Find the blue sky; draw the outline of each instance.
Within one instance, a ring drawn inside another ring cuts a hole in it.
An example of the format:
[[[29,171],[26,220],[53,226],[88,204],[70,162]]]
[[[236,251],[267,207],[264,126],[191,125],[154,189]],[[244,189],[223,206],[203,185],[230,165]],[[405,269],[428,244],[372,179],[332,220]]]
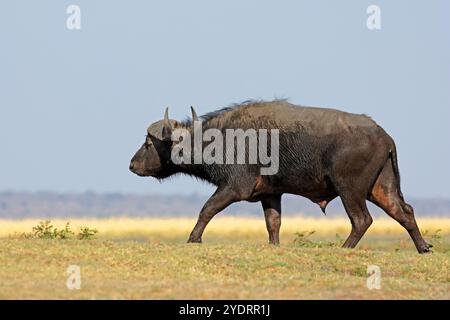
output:
[[[397,143],[403,189],[406,197],[449,197],[450,164],[450,60],[449,21],[450,1],[366,1],[362,0],[332,1],[265,1],[259,0],[199,1],[59,1],[9,1],[0,3],[0,190],[28,190],[120,192],[210,193],[213,188],[189,178],[177,177],[161,184],[154,180],[134,176],[127,169],[131,157],[143,141],[147,125],[161,118],[165,107],[169,105],[171,118],[184,118],[190,114],[189,106],[194,105],[200,114],[246,99],[271,99],[275,97],[288,97],[293,103],[337,108],[352,112],[369,114],[393,136]],[[382,30],[372,31],[366,28],[366,9],[372,3],[381,7]],[[75,3],[81,7],[81,30],[67,30],[66,25],[66,7]]]

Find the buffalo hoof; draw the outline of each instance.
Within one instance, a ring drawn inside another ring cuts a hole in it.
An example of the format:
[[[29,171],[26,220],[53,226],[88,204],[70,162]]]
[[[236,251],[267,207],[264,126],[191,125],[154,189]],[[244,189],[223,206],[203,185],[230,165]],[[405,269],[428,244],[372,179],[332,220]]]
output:
[[[202,243],[202,239],[201,238],[199,239],[193,239],[189,238],[187,242],[188,243]]]
[[[434,246],[430,244],[426,244],[426,245],[420,248],[418,248],[419,253],[421,254],[430,253],[432,252],[431,248]]]

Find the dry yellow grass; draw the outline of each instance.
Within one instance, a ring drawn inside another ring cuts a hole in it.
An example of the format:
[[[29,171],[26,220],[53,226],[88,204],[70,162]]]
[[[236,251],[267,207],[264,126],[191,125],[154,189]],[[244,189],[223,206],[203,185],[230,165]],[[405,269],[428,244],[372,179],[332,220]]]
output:
[[[55,227],[63,228],[66,222],[70,222],[71,229],[75,230],[82,226],[98,229],[100,236],[114,236],[154,234],[187,236],[195,224],[196,218],[111,218],[109,219],[52,219],[52,223]],[[282,223],[281,231],[282,235],[291,235],[299,231],[314,231],[317,236],[333,236],[337,234],[344,236],[350,231],[350,221],[346,218],[336,218],[284,217]],[[205,231],[205,235],[229,235],[230,233],[254,235],[261,234],[266,234],[265,223],[263,217],[224,217],[218,216],[212,220]],[[43,219],[26,219],[24,220],[0,220],[0,237],[7,237],[19,233],[28,232]],[[389,218],[377,218],[366,235],[402,235],[407,232],[395,221]],[[419,228],[424,232],[435,233],[438,229],[441,235],[450,234],[450,218],[439,217],[441,218],[426,218],[418,219]]]
[[[71,228],[76,231],[81,226],[99,229],[99,235],[93,240],[26,239],[13,234],[28,232],[41,220],[0,220],[0,299],[242,299],[448,299],[450,290],[450,218],[434,218],[418,219],[427,240],[434,244],[434,254],[418,255],[405,230],[391,219],[376,219],[373,225],[356,249],[345,249],[338,247],[351,228],[348,219],[290,217],[283,220],[281,246],[277,247],[267,244],[267,235],[263,218],[216,217],[206,229],[201,245],[184,243],[196,220],[187,218],[161,219],[146,218],[142,219],[68,219],[51,221],[58,228],[63,228],[67,221],[71,222]],[[368,290],[366,283],[368,266],[374,264],[380,267],[382,274],[382,290]],[[81,268],[82,286],[80,290],[67,290],[67,267],[74,264]],[[295,232],[316,231],[315,235],[303,242],[295,242]]]

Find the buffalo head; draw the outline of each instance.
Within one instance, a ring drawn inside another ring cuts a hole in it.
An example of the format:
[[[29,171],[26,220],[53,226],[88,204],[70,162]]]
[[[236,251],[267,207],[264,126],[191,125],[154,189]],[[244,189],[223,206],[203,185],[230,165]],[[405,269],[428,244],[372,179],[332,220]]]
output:
[[[133,157],[131,161],[129,169],[134,173],[140,176],[151,176],[160,179],[167,177],[174,173],[175,168],[173,163],[171,160],[171,153],[173,145],[173,142],[171,138],[173,130],[181,126],[177,120],[169,119],[167,107],[165,111],[164,119],[156,122],[150,125],[147,130],[146,140]],[[193,108],[191,106],[193,121],[198,121],[198,118]]]
[[[130,167],[129,167],[132,172],[140,176],[152,176],[158,178],[162,178],[170,174],[169,172],[171,165],[170,161],[172,141],[171,140],[172,129],[179,124],[176,120],[169,119],[168,114],[168,108],[166,108],[164,119],[156,122],[150,125],[147,130],[147,134],[145,142],[136,153],[131,160]]]

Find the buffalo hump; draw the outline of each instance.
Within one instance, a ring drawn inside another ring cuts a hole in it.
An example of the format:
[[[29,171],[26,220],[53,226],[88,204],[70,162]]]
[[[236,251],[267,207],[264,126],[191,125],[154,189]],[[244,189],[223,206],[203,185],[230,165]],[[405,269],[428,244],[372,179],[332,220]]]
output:
[[[284,100],[277,100],[269,102],[249,102],[238,105],[233,108],[227,108],[213,114],[206,115],[206,120],[209,124],[208,127],[229,128],[277,128],[288,131],[300,128],[315,136],[319,136],[351,131],[355,128],[370,127],[377,127],[376,122],[366,115],[361,115],[349,113],[333,109],[293,105]]]

